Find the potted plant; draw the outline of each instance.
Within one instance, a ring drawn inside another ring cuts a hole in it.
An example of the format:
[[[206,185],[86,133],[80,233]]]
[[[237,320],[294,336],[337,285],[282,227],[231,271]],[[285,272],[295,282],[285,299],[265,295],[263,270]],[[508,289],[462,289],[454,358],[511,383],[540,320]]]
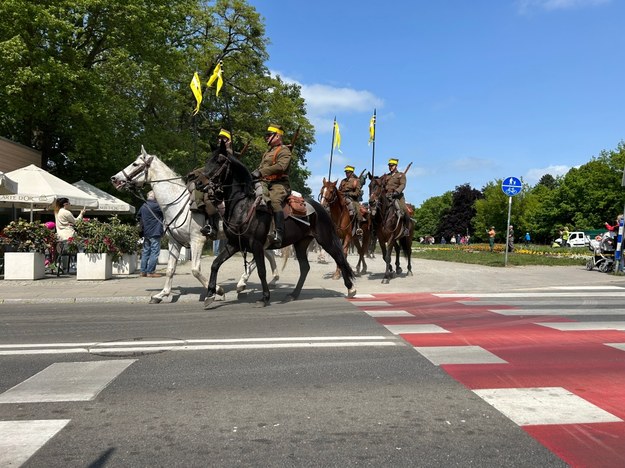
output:
[[[112,265],[113,261],[121,258],[121,252],[115,241],[115,236],[114,229],[110,224],[101,222],[96,219],[82,220],[76,223],[76,236],[68,239],[67,245],[68,251],[77,253],[77,280],[105,280],[112,278]]]
[[[136,271],[138,252],[140,248],[140,238],[138,226],[134,225],[122,224],[117,215],[113,215],[109,222],[111,229],[111,236],[121,255],[120,257],[113,261],[113,273],[120,275],[132,274]]]
[[[31,280],[43,278],[45,274],[45,251],[56,247],[56,234],[40,222],[28,222],[22,219],[17,220],[13,221],[2,230],[2,240],[5,245],[4,264],[4,278],[8,280]]]

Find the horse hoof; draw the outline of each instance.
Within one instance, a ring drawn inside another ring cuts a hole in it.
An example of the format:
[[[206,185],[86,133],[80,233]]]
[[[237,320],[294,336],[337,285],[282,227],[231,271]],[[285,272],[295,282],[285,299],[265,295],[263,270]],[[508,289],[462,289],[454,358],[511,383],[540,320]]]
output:
[[[413,273],[410,269],[407,274],[407,276],[413,276]]]
[[[162,302],[162,298],[155,297],[151,297],[149,303],[152,304],[158,304]]]
[[[222,286],[217,286],[216,289],[216,294],[219,295],[225,295],[225,291]]]
[[[215,298],[214,296],[209,296],[211,297],[207,297],[204,302],[204,309],[206,310],[210,307],[213,302]]]
[[[259,300],[255,302],[255,307],[258,308],[262,308],[267,306],[268,305],[265,301]]]
[[[278,280],[279,280],[279,276],[275,276],[268,284],[270,285],[268,286],[274,286],[276,285]]]
[[[398,275],[399,275],[403,272],[402,268],[398,267],[397,266],[396,273]]]
[[[348,298],[352,298],[356,296],[357,292],[357,289],[355,288],[353,288],[348,290],[348,294],[347,296]]]
[[[242,286],[237,286],[236,292],[239,293],[243,292],[246,289],[246,285],[240,285]]]
[[[389,284],[389,280],[388,278],[384,278],[381,283],[384,284]]]

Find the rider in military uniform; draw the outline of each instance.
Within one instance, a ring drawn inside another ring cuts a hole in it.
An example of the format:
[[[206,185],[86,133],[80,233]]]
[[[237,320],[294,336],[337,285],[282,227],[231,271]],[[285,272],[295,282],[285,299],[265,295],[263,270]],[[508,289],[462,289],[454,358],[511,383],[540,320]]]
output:
[[[398,214],[404,218],[404,235],[406,235],[412,221],[405,203],[403,192],[406,186],[406,178],[405,174],[397,170],[398,159],[392,157],[388,162],[389,172],[383,176],[385,192],[388,198],[396,201],[395,205],[398,210]]]
[[[283,142],[284,131],[280,125],[272,124],[268,128],[265,136],[269,149],[262,157],[259,167],[252,174],[253,178],[260,181],[264,196],[269,198],[274,217],[275,227],[275,234],[268,248],[273,249],[281,248],[284,229],[284,215],[282,206],[286,198],[290,193],[289,173],[291,160],[291,151]]]
[[[213,240],[217,238],[218,234],[219,218],[218,211],[214,204],[204,196],[205,194],[199,190],[195,190],[195,194],[196,205],[199,207],[203,206],[205,211],[206,217],[205,225],[200,230],[202,234]],[[218,135],[218,145],[220,146],[223,142],[225,146],[227,154],[231,157],[233,154],[231,138],[231,133],[227,130],[221,129]]]
[[[360,211],[360,206],[359,202],[362,197],[362,192],[360,180],[354,173],[354,167],[350,165],[346,165],[344,169],[346,177],[341,181],[338,190],[343,194],[346,199],[349,212],[351,217],[357,216],[357,222],[360,223],[365,222]],[[361,234],[363,230],[359,229]]]

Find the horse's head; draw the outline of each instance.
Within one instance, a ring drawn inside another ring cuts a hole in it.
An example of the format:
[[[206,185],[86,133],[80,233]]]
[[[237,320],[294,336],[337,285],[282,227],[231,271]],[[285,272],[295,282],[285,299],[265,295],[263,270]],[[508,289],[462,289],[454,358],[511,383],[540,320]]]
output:
[[[128,189],[135,187],[142,187],[147,182],[148,172],[150,166],[155,156],[148,155],[143,146],[141,148],[141,154],[136,158],[134,162],[110,178],[115,188],[119,190]]]
[[[333,182],[325,179],[324,177],[322,186],[320,191],[319,198],[320,203],[323,207],[327,208],[333,203],[338,200],[338,196],[337,181]]]
[[[235,191],[243,191],[245,195],[250,195],[253,191],[251,174],[247,168],[237,159],[228,153],[225,143],[222,141],[220,145],[213,153],[211,157],[207,161],[205,167],[205,173],[208,180],[206,191],[209,197],[221,202],[225,197],[229,197],[228,193]]]

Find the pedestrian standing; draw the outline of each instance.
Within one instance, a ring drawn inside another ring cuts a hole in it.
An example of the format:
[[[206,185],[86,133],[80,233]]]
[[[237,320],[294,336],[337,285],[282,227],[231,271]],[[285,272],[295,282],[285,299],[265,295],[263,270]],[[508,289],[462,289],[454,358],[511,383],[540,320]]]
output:
[[[530,243],[531,238],[529,232],[526,232],[525,237],[525,246],[528,247]]]
[[[488,232],[490,252],[492,252],[494,251],[494,247],[496,232],[494,226],[491,226]]]
[[[157,201],[156,201],[154,192],[150,191],[147,195],[147,200],[141,207],[138,214],[139,222],[144,236],[141,263],[141,271],[140,275],[143,277],[158,277],[163,276],[155,271],[160,251],[161,239],[164,233],[163,224],[163,213]]]
[[[513,225],[510,225],[508,230],[507,245],[508,252],[513,252],[514,250],[514,232]]]

